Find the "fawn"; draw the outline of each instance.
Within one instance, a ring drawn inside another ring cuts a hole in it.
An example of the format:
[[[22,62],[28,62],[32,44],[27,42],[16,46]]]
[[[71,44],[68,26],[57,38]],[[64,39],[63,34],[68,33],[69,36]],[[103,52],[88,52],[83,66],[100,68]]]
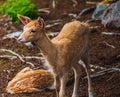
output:
[[[9,82],[7,88],[6,86],[6,90],[7,92],[12,94],[17,93],[22,93],[26,92],[28,93],[41,91],[45,89],[45,88],[52,89],[53,83],[53,77],[51,73],[49,71],[41,69],[37,70],[29,69],[31,68],[27,67],[23,69],[18,73],[17,73],[15,77]]]
[[[66,97],[65,93],[67,80],[68,76],[68,72],[72,69],[73,69],[75,75],[75,79],[73,92],[72,97],[78,97],[78,89],[79,85],[80,73],[82,67],[82,65],[85,70],[87,74],[88,82],[88,89],[89,97],[93,97],[93,92],[91,83],[90,72],[89,61],[88,57],[88,53],[89,37],[90,29],[87,23],[82,23],[78,21],[77,20],[69,23],[66,23],[62,29],[58,36],[57,36],[51,40],[50,40],[46,34],[45,25],[45,23],[43,19],[39,17],[35,20],[32,20],[28,17],[20,15],[18,15],[18,17],[24,25],[23,32],[18,39],[18,42],[30,42],[34,41],[38,48],[40,49],[44,56],[46,60],[47,64],[51,70],[53,74],[54,78],[54,85],[56,92],[57,97]],[[81,64],[81,63],[85,63],[86,64]]]

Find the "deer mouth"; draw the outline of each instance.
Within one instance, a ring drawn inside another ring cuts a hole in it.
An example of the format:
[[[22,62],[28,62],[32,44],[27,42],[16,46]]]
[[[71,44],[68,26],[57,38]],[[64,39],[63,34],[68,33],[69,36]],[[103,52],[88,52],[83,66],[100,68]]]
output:
[[[22,38],[20,37],[16,40],[20,43],[25,43],[28,42],[24,39],[26,38]]]

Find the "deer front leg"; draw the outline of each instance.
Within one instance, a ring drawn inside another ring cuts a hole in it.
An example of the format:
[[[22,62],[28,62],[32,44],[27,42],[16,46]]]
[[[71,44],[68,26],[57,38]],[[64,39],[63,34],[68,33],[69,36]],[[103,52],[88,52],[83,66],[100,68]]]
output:
[[[90,72],[90,67],[88,55],[87,53],[82,59],[84,61],[81,61],[82,65],[84,68],[87,74],[88,84],[88,93],[89,97],[94,97],[92,85],[92,82],[90,76],[91,70]]]
[[[60,82],[59,76],[54,76],[54,86],[56,93],[57,97],[59,97],[59,94]]]
[[[65,97],[65,92],[66,86],[68,75],[67,73],[63,75],[60,79],[60,84],[61,84],[60,88],[59,97]]]

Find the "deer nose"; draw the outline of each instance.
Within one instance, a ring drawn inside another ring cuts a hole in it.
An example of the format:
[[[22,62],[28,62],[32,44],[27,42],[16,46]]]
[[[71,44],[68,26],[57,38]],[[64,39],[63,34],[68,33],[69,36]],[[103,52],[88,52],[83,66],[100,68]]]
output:
[[[25,38],[19,37],[17,40],[19,43],[24,42],[26,42]]]

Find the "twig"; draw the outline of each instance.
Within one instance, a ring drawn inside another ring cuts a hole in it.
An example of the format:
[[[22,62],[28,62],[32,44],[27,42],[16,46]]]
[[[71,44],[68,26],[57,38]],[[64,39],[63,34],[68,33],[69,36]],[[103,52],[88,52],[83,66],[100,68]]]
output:
[[[52,6],[55,10],[56,6],[56,0],[53,0],[52,2]]]
[[[120,33],[110,32],[102,32],[102,34],[107,35],[118,35],[119,37]]]
[[[8,59],[12,60],[18,58],[16,56],[4,55],[0,55],[0,59]]]
[[[31,56],[24,56],[25,59],[38,59],[42,60],[43,58],[43,57]]]
[[[24,62],[27,64],[32,65],[30,66],[35,67],[35,65],[33,63],[29,62]]]
[[[46,28],[50,28],[54,26],[62,24],[60,23],[62,22],[59,22],[55,23],[46,25],[45,29]]]
[[[23,58],[18,54],[17,53],[10,50],[5,49],[1,49],[1,51],[6,52],[8,52],[16,56],[23,62],[25,62],[25,60],[23,60]]]
[[[48,33],[47,34],[49,38],[53,38],[57,36],[59,33],[60,32],[53,32],[51,33],[52,32]]]
[[[116,47],[110,44],[105,41],[102,42],[106,43],[104,44],[114,49],[116,48]]]
[[[72,16],[73,18],[77,18],[77,14],[71,13],[69,13],[68,16]]]
[[[95,65],[90,64],[91,69],[93,67],[96,69],[101,69],[102,70],[107,68],[101,66]]]
[[[102,75],[111,73],[112,72],[116,72],[114,71],[120,72],[120,68],[116,67],[112,68],[109,68],[98,72],[90,75],[91,78],[97,77]],[[86,77],[82,78],[84,79],[88,78]]]
[[[55,20],[46,21],[46,24],[56,23],[60,22],[63,22],[63,20],[59,19]]]
[[[11,59],[12,60],[17,58],[17,56],[5,55],[0,55],[0,58],[7,59]],[[40,60],[38,59],[43,60],[45,59],[43,57],[31,56],[23,56],[24,59],[37,59]]]
[[[22,58],[24,57],[22,57],[18,54],[17,53],[10,50],[4,49],[0,49],[0,50],[4,52],[8,52],[16,56],[23,62],[32,66],[33,67],[35,67],[33,63],[29,62],[27,62]]]
[[[99,3],[97,2],[93,2],[87,1],[86,4],[98,5],[97,4]]]
[[[93,10],[97,7],[92,6],[94,7],[89,7],[82,10],[77,17],[78,18],[83,15],[89,13],[91,12],[89,11],[95,11]]]
[[[73,3],[74,8],[78,3],[77,0],[71,0],[74,4]]]
[[[50,12],[49,8],[42,8],[37,11],[42,12],[49,14]]]
[[[120,73],[120,68],[115,67],[111,68],[116,71],[119,71]]]

